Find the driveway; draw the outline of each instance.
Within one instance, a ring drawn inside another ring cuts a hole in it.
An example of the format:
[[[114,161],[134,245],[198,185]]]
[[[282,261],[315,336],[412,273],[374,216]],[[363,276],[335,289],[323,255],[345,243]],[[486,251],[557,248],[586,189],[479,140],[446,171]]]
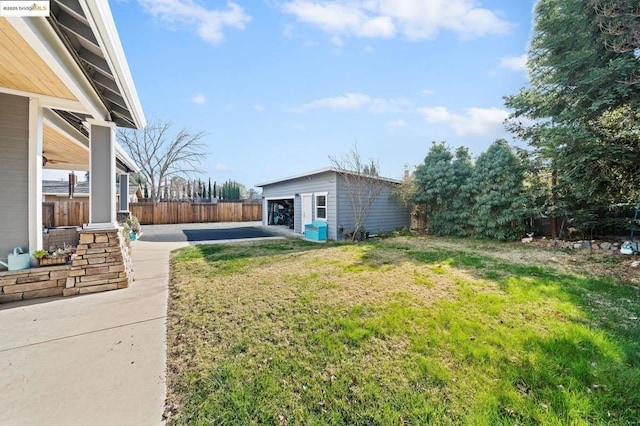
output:
[[[188,243],[217,242],[225,242],[229,241],[271,238],[278,238],[294,232],[280,227],[266,227],[261,225],[261,222],[253,222],[231,223],[220,223],[185,224],[165,225],[143,225],[140,241],[159,242],[184,242]]]

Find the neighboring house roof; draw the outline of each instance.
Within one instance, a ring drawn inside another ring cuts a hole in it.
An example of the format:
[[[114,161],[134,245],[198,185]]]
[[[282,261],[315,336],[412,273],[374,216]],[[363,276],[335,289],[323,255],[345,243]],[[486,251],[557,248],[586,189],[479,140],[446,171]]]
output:
[[[43,195],[68,196],[68,181],[60,180],[42,180],[42,191]],[[89,182],[85,181],[80,181],[76,186],[74,190],[74,195],[83,196],[89,196]]]
[[[68,196],[68,181],[60,180],[42,180],[42,189],[43,195],[52,195],[65,197]],[[74,196],[89,196],[89,181],[79,181],[74,190]],[[138,196],[141,191],[140,187],[137,185],[133,185],[128,188],[129,192],[129,196]]]
[[[91,120],[112,122],[121,127],[143,128],[146,122],[114,21],[107,0],[50,0],[49,17],[0,17],[0,57],[11,59],[3,62],[3,72],[0,76],[0,92],[37,99],[44,109],[43,124],[43,156],[47,158],[47,169],[88,170],[88,131],[84,124]],[[116,147],[117,166],[126,172],[138,171],[138,167],[121,148]]]
[[[346,173],[355,175],[358,173],[351,171],[343,171],[333,167],[327,167],[319,169],[313,171],[296,175],[283,178],[276,180],[254,185],[257,187],[263,187],[280,183],[297,179],[311,176],[329,172],[342,173]],[[383,177],[377,176],[371,176],[371,178],[395,184],[401,184],[402,181],[390,178]]]

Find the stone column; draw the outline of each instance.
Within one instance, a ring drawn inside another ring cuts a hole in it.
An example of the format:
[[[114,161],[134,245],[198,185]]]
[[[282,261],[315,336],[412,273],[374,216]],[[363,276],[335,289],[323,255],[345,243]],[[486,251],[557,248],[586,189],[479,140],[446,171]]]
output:
[[[133,279],[132,263],[127,242],[118,229],[90,230],[80,231],[80,240],[63,292],[63,296],[119,289],[128,287]]]

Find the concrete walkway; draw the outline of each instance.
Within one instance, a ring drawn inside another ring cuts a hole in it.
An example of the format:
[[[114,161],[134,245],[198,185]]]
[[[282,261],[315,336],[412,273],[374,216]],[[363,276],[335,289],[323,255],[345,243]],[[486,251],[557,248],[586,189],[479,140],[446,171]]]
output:
[[[188,242],[157,242],[135,241],[132,246],[135,277],[133,284],[127,289],[68,298],[46,299],[0,305],[0,425],[161,425],[166,391],[165,377],[166,363],[166,321],[168,290],[169,255],[171,250],[189,245]],[[260,226],[259,222],[239,223],[143,226],[143,232],[155,233],[182,232],[186,229],[203,229]],[[269,231],[288,237],[295,235],[289,230],[270,226]],[[231,240],[220,240],[213,243],[225,243]]]
[[[187,243],[157,243],[140,241],[133,244],[135,279],[132,285],[127,289],[70,298],[51,299],[0,305],[0,425],[161,425],[165,394],[167,288],[170,251]]]

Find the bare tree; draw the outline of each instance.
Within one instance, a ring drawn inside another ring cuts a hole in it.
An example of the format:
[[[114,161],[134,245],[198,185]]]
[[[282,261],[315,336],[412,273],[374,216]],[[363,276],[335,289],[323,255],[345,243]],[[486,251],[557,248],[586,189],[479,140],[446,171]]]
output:
[[[200,162],[205,156],[205,145],[202,140],[207,135],[203,132],[194,133],[189,129],[183,128],[176,133],[172,132],[172,123],[165,121],[153,121],[142,130],[119,129],[117,136],[119,142],[127,151],[131,157],[141,168],[140,174],[150,186],[150,198],[156,202],[160,200],[161,194],[160,187],[161,183],[178,176],[190,176],[200,172]]]
[[[355,143],[351,150],[340,157],[335,157],[329,156],[332,167],[344,181],[349,201],[353,215],[353,223],[354,227],[351,237],[352,241],[358,239],[358,232],[363,230],[362,224],[367,213],[384,188],[388,186],[388,182],[378,176],[379,166],[379,161],[370,159],[363,161]]]

